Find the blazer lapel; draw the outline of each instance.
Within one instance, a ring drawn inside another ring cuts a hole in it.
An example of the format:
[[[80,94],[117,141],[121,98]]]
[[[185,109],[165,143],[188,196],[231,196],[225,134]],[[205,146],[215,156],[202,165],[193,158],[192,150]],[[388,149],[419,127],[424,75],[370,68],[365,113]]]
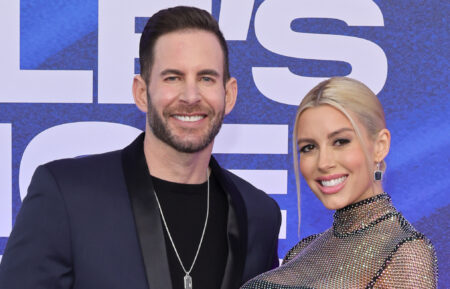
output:
[[[122,161],[123,169],[133,211],[138,237],[143,258],[148,285],[150,289],[171,289],[172,285],[166,250],[164,235],[160,217],[153,191],[153,187],[144,155],[143,146],[144,134],[141,134],[135,141],[123,150],[122,155]]]
[[[237,187],[229,177],[227,172],[221,168],[213,157],[211,157],[210,168],[227,195],[228,201],[228,217],[227,224],[228,246],[228,256],[223,279],[221,289],[239,288],[242,284],[242,279],[244,270],[247,247],[247,215],[244,201]]]

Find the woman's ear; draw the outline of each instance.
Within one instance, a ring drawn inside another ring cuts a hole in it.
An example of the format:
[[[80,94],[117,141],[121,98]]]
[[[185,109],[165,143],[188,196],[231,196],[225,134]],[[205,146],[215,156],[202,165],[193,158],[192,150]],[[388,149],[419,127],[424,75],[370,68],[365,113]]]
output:
[[[388,131],[385,127],[384,129],[380,130],[375,139],[374,146],[374,160],[377,162],[381,162],[387,155],[389,151],[390,147],[390,142],[391,138],[389,130]]]
[[[132,91],[135,103],[139,110],[143,111],[141,112],[147,113],[148,109],[148,108],[147,86],[144,80],[140,75],[136,75],[133,80]]]
[[[231,77],[227,82],[225,86],[225,115],[228,115],[232,110],[236,102],[238,90],[237,81],[235,78]]]

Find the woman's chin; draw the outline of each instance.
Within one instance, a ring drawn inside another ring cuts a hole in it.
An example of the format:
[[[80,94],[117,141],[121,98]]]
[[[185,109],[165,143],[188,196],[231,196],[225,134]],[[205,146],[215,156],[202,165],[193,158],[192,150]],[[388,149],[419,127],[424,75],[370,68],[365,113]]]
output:
[[[326,208],[329,210],[336,210],[341,209],[347,206],[349,203],[341,197],[340,197],[336,195],[333,196],[327,195],[320,198],[319,198],[324,206]]]
[[[336,210],[346,207],[339,204],[330,204],[326,203],[328,204],[323,203],[326,209],[327,208],[329,210]]]

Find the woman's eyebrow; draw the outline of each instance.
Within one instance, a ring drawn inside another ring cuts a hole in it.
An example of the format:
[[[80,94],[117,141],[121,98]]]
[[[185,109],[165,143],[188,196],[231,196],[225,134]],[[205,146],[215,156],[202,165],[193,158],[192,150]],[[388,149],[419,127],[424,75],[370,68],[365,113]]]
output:
[[[344,127],[328,134],[327,137],[329,139],[330,139],[343,132],[350,131],[355,131],[351,128]],[[297,144],[299,144],[303,142],[314,143],[315,141],[314,139],[310,138],[300,138],[297,140]]]
[[[350,131],[355,131],[351,128],[350,128],[344,127],[346,128],[342,128],[330,133],[327,137],[329,138],[327,139],[330,139],[343,132]]]
[[[301,138],[297,140],[297,144],[299,144],[303,142],[312,143],[316,142],[312,139],[310,138]]]

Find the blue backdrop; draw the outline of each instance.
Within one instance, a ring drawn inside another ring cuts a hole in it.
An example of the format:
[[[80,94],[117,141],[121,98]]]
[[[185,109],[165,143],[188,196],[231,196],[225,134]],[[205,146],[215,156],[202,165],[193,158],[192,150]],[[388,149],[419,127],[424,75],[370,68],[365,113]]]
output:
[[[449,270],[449,199],[446,195],[450,186],[449,161],[449,119],[448,60],[449,46],[448,27],[449,3],[435,0],[417,1],[320,0],[315,1],[287,0],[157,1],[145,1],[89,0],[8,0],[0,5],[0,154],[0,255],[2,255],[32,171],[39,163],[60,157],[83,154],[124,146],[138,132],[134,128],[144,130],[144,115],[135,108],[130,96],[132,76],[140,70],[136,61],[139,36],[148,17],[161,8],[179,4],[198,6],[208,10],[218,19],[229,44],[231,72],[238,79],[239,93],[236,108],[224,121],[227,125],[216,144],[215,152],[218,160],[224,167],[234,170],[268,192],[280,204],[284,219],[279,245],[280,257],[298,241],[295,183],[292,165],[291,135],[296,105],[305,93],[324,77],[347,75],[360,79],[376,91],[385,110],[388,128],[392,134],[392,146],[388,158],[384,186],[396,206],[414,226],[432,240],[438,255],[441,288],[450,283]],[[303,182],[301,237],[320,232],[332,225],[332,212],[325,209]],[[96,137],[96,131],[111,135],[111,139]]]

